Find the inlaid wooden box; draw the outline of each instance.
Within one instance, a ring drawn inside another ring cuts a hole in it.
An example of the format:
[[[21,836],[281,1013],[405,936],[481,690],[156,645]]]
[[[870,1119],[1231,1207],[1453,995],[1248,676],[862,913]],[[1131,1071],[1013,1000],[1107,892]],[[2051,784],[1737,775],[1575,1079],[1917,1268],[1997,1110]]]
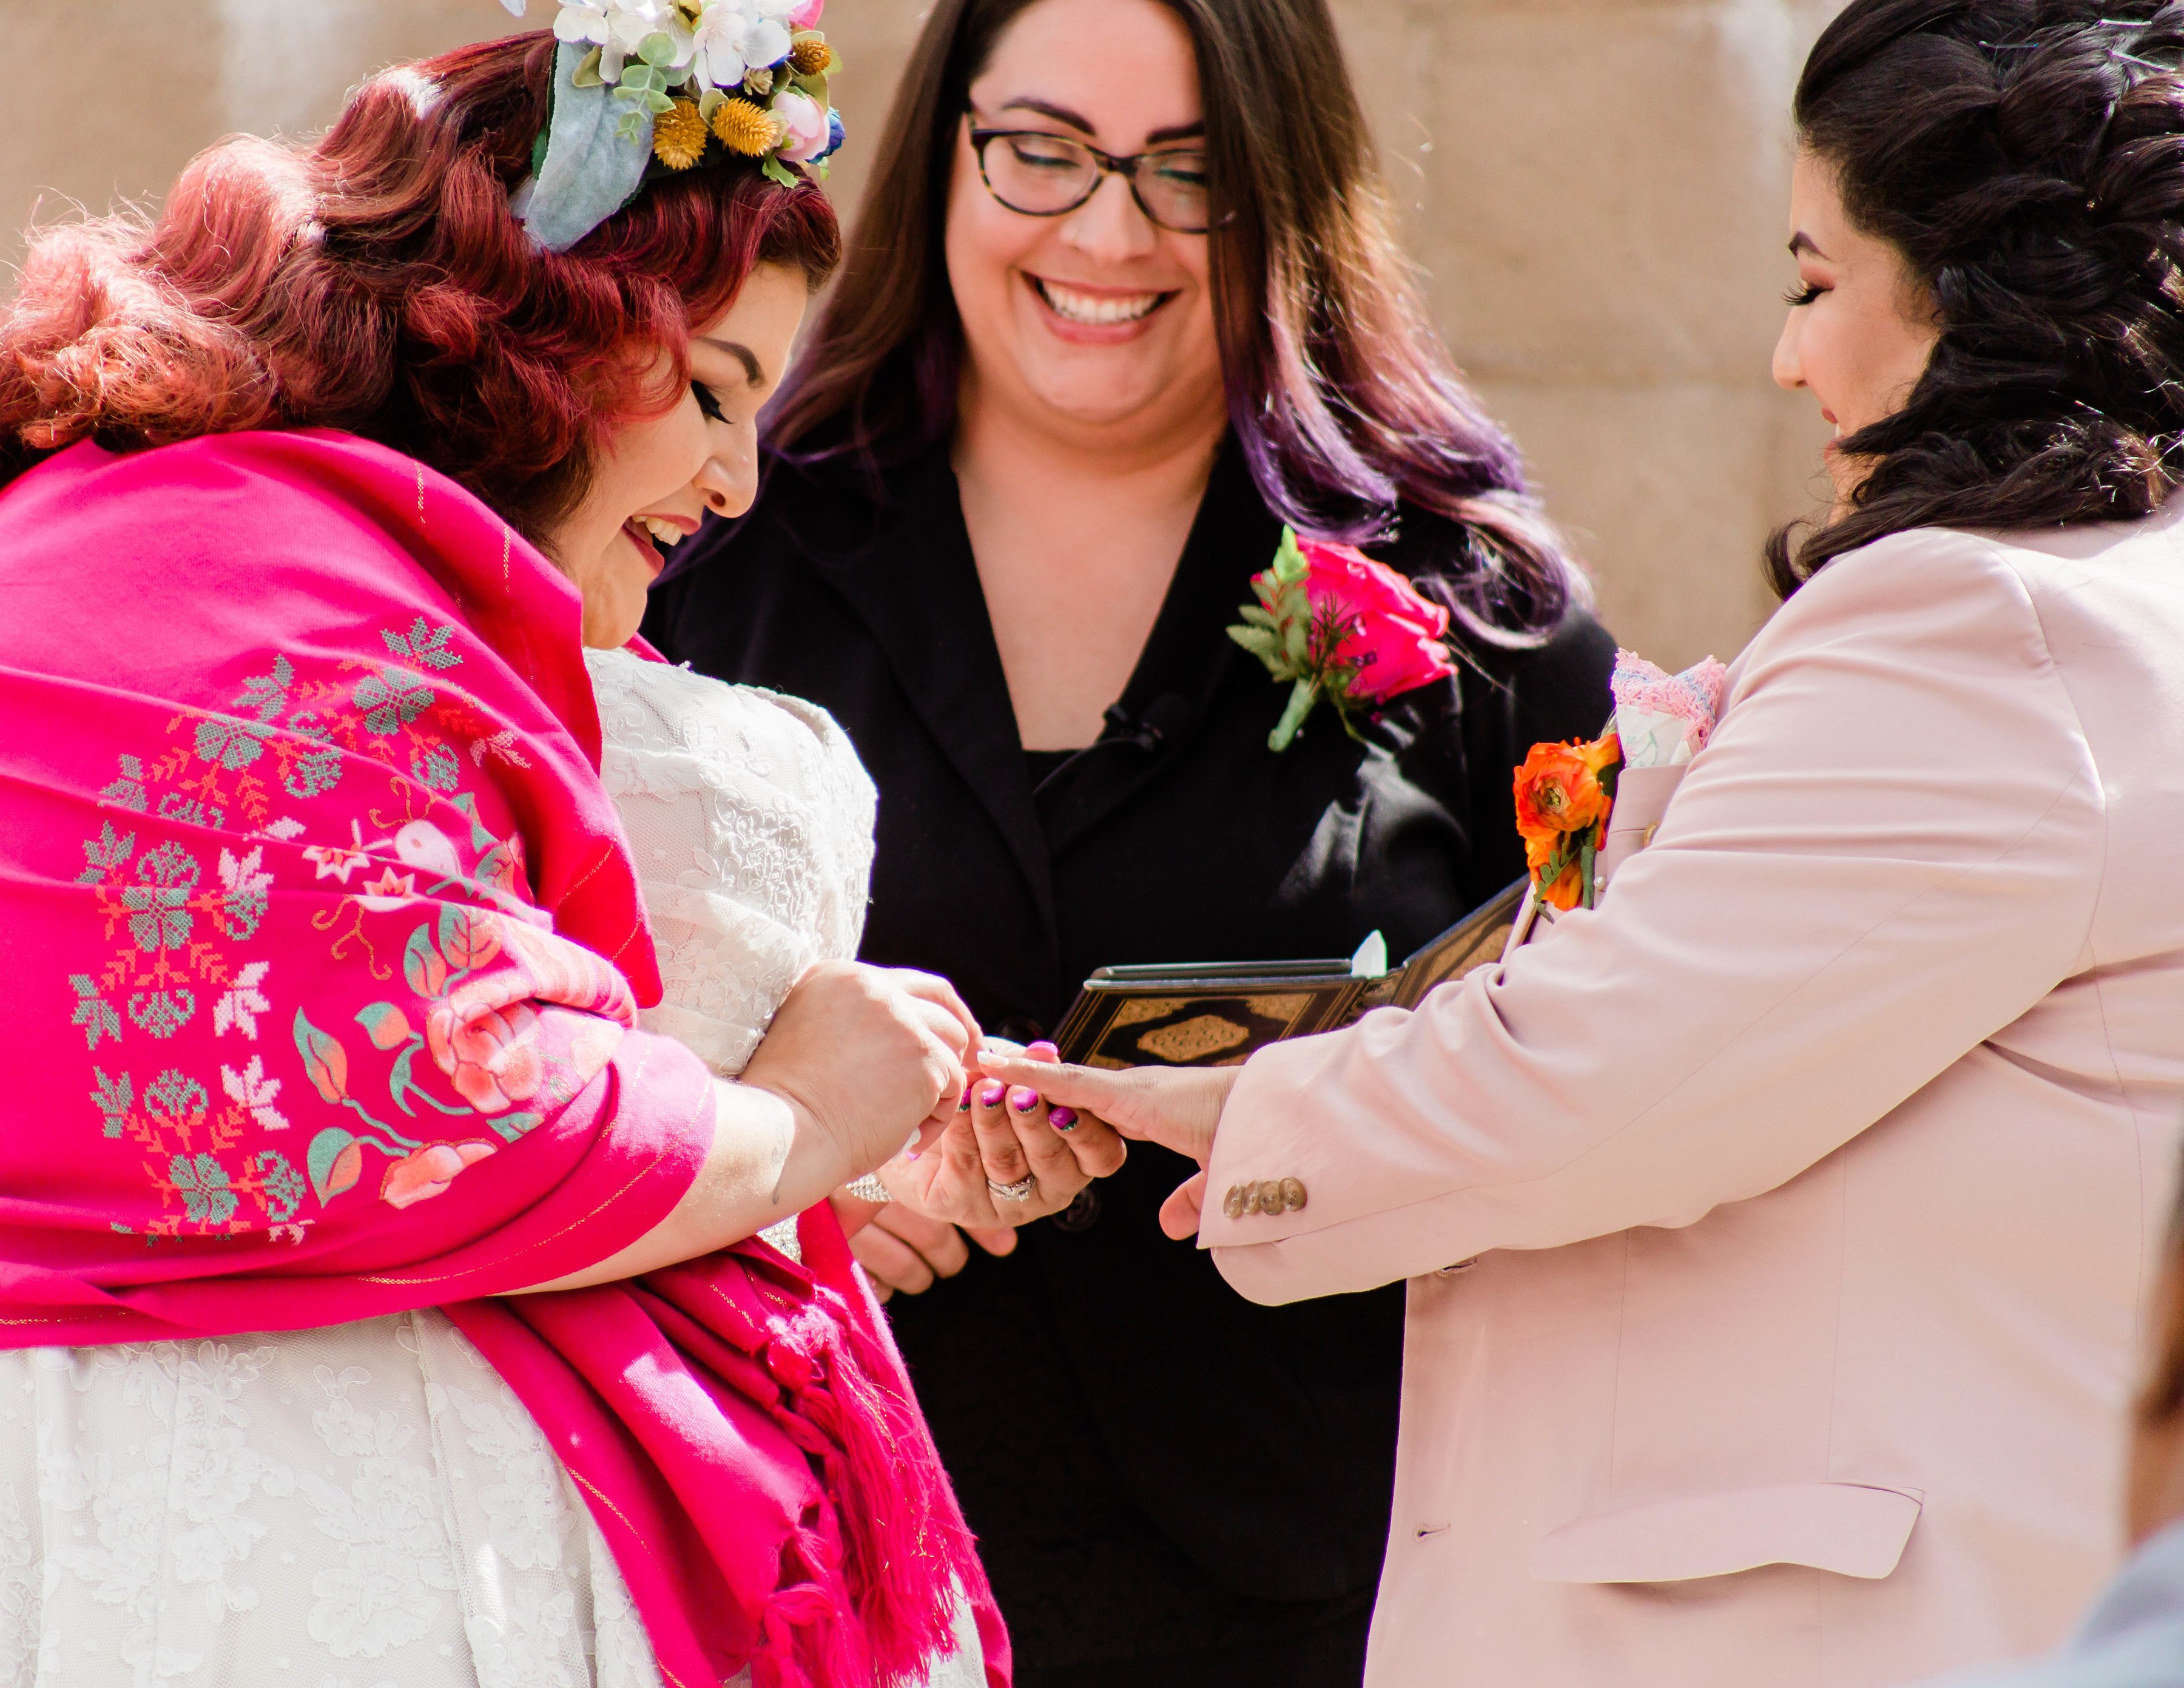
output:
[[[1400,967],[1377,977],[1362,976],[1343,958],[1277,962],[1146,965],[1100,968],[1089,978],[1054,1037],[1064,1061],[1114,1069],[1142,1065],[1221,1066],[1239,1064],[1266,1044],[1344,1026],[1376,1006],[1413,1007],[1435,986],[1499,961],[1524,900],[1529,882],[1519,880],[1416,952]]]

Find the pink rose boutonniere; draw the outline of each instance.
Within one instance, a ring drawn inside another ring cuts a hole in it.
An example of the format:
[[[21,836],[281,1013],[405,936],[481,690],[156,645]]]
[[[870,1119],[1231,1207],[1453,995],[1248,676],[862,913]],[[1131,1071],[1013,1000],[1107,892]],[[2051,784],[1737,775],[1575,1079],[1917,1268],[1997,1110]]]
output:
[[[1322,695],[1333,705],[1346,732],[1358,738],[1351,713],[1456,673],[1445,642],[1451,621],[1446,609],[1422,597],[1404,577],[1351,547],[1301,539],[1286,526],[1273,565],[1251,579],[1257,602],[1240,608],[1243,623],[1228,627],[1229,636],[1262,661],[1277,680],[1292,682],[1289,701],[1268,743],[1274,752],[1284,750]]]

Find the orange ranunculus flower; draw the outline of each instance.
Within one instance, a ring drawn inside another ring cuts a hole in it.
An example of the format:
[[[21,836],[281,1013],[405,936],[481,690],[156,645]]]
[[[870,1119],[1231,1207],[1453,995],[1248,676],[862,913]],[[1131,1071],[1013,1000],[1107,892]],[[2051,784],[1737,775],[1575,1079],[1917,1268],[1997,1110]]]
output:
[[[1563,834],[1580,831],[1600,821],[1607,811],[1608,798],[1598,783],[1598,773],[1620,758],[1619,740],[1612,733],[1594,743],[1535,744],[1514,776],[1513,787],[1518,833],[1529,842],[1541,838],[1551,846]]]

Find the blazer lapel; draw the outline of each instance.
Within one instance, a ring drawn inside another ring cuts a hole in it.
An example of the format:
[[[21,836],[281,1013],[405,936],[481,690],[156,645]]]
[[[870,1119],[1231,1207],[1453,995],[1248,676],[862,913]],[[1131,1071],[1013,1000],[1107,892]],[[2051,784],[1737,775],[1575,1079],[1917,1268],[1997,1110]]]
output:
[[[1050,942],[1056,930],[1048,846],[1034,808],[1008,691],[962,517],[956,483],[943,453],[936,453],[904,478],[899,515],[878,539],[849,554],[816,556],[816,566],[863,621],[906,695],[912,710],[994,822],[1031,886]]]

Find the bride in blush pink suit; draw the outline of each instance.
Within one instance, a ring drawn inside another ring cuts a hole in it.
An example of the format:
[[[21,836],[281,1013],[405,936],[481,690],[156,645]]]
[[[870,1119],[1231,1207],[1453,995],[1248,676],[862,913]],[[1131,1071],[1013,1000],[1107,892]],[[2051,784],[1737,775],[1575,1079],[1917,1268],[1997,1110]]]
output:
[[[1163,1215],[1246,1295],[1271,1304],[1410,1280],[1397,1490],[1366,1680],[1375,1688],[1872,1688],[2053,1646],[2118,1562],[2123,1418],[2166,1217],[2184,1078],[2184,6],[2064,0],[1852,0],[1813,49],[1796,97],[1800,148],[1787,230],[1797,278],[1774,371],[1836,425],[1829,518],[1769,557],[1784,605],[1730,670],[1719,725],[1608,895],[1492,968],[1347,1030],[1273,1046],[1232,1072],[1106,1073],[995,1061],[992,1071],[1201,1160]]]

